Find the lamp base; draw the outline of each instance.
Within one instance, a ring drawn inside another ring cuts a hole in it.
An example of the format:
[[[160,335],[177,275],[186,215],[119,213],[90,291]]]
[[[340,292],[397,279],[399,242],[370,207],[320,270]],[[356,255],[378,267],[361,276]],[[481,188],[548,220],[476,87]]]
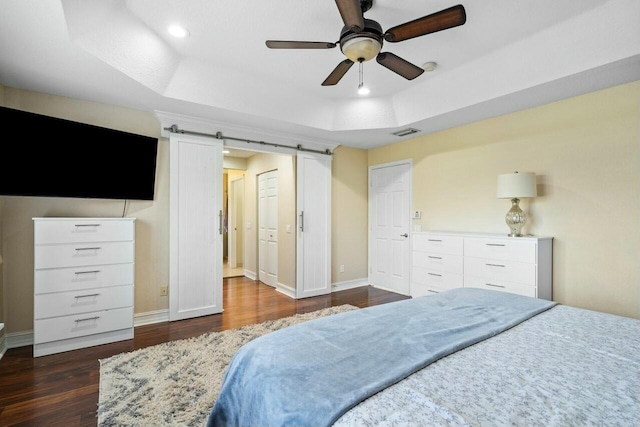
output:
[[[526,222],[526,216],[522,210],[519,206],[520,199],[516,198],[511,199],[512,206],[505,216],[505,220],[511,232],[507,235],[510,237],[522,237],[521,230]]]

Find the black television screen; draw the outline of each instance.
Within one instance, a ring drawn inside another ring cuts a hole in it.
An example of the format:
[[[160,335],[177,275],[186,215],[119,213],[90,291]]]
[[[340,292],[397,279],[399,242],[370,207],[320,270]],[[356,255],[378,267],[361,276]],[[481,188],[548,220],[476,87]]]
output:
[[[0,165],[0,195],[146,200],[154,199],[158,139],[150,137],[22,111],[0,106],[2,161]]]

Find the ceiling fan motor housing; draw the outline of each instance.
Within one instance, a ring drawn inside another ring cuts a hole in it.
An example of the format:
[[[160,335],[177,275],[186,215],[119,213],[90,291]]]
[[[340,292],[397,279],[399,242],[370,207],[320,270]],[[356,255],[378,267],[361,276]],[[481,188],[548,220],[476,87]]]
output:
[[[365,27],[360,32],[355,32],[345,25],[342,30],[340,36],[340,47],[343,54],[353,62],[367,61],[376,57],[382,48],[383,42],[383,33],[381,25],[374,20],[364,19]]]

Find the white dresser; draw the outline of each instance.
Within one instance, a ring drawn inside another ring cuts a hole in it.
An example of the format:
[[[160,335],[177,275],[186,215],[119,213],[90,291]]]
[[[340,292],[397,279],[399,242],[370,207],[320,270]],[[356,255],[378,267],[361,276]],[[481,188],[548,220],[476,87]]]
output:
[[[134,266],[135,218],[34,218],[34,357],[133,338]]]
[[[527,296],[552,300],[552,237],[510,237],[501,235],[435,232],[417,232],[413,234],[412,259],[411,296],[417,297],[458,287],[475,287],[510,292]]]

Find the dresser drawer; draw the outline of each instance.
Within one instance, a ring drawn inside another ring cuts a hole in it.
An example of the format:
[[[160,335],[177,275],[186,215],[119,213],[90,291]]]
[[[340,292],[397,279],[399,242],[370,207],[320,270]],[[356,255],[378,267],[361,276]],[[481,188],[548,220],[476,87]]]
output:
[[[434,289],[443,290],[458,288],[463,286],[463,278],[462,274],[437,271],[427,269],[418,267],[413,267],[412,272],[412,282],[416,285],[425,286],[429,288],[433,287]]]
[[[37,344],[90,335],[132,327],[133,311],[133,307],[116,309],[53,318],[34,320],[34,340]]]
[[[425,268],[431,270],[455,273],[461,274],[463,271],[463,257],[459,255],[440,254],[425,252],[418,252],[414,251],[412,260],[413,266]]]
[[[423,276],[419,274],[426,274],[423,272],[416,272],[414,268],[414,275],[420,275],[417,280],[412,280],[411,291],[411,297],[417,297],[434,294],[456,288],[462,287],[463,282],[462,275],[458,274],[427,275]]]
[[[34,302],[34,311],[36,320],[52,317],[71,315],[133,306],[133,285],[120,286],[88,290],[63,292],[47,294],[35,295]]]
[[[477,258],[465,258],[464,265],[464,275],[486,278],[488,280],[492,280],[519,283],[527,285],[535,286],[536,282],[536,268],[535,264],[491,259]]]
[[[34,228],[35,244],[69,243],[74,242],[96,242],[119,241],[131,241],[134,237],[134,221],[126,220],[85,219],[79,218],[68,220],[39,220],[34,223]]]
[[[526,285],[495,280],[489,280],[482,278],[464,275],[464,287],[469,287],[486,289],[491,290],[501,291],[537,298],[537,290],[535,286]]]
[[[130,242],[108,242],[41,245],[35,247],[34,264],[36,269],[66,267],[74,267],[96,265],[122,263],[130,263],[134,258],[134,244],[131,240]]]
[[[463,255],[463,239],[460,237],[432,234],[413,234],[413,250],[416,251],[427,252],[440,254]]]
[[[132,285],[134,282],[134,263],[121,264],[105,265],[93,268],[82,267],[66,268],[46,269],[36,270],[34,274],[34,290],[36,295],[53,292],[93,289],[111,286]]]
[[[526,262],[534,264],[537,262],[536,257],[537,246],[535,241],[518,240],[517,238],[504,239],[476,238],[468,238],[464,240],[464,253],[465,257],[473,257],[515,261],[520,262]]]

